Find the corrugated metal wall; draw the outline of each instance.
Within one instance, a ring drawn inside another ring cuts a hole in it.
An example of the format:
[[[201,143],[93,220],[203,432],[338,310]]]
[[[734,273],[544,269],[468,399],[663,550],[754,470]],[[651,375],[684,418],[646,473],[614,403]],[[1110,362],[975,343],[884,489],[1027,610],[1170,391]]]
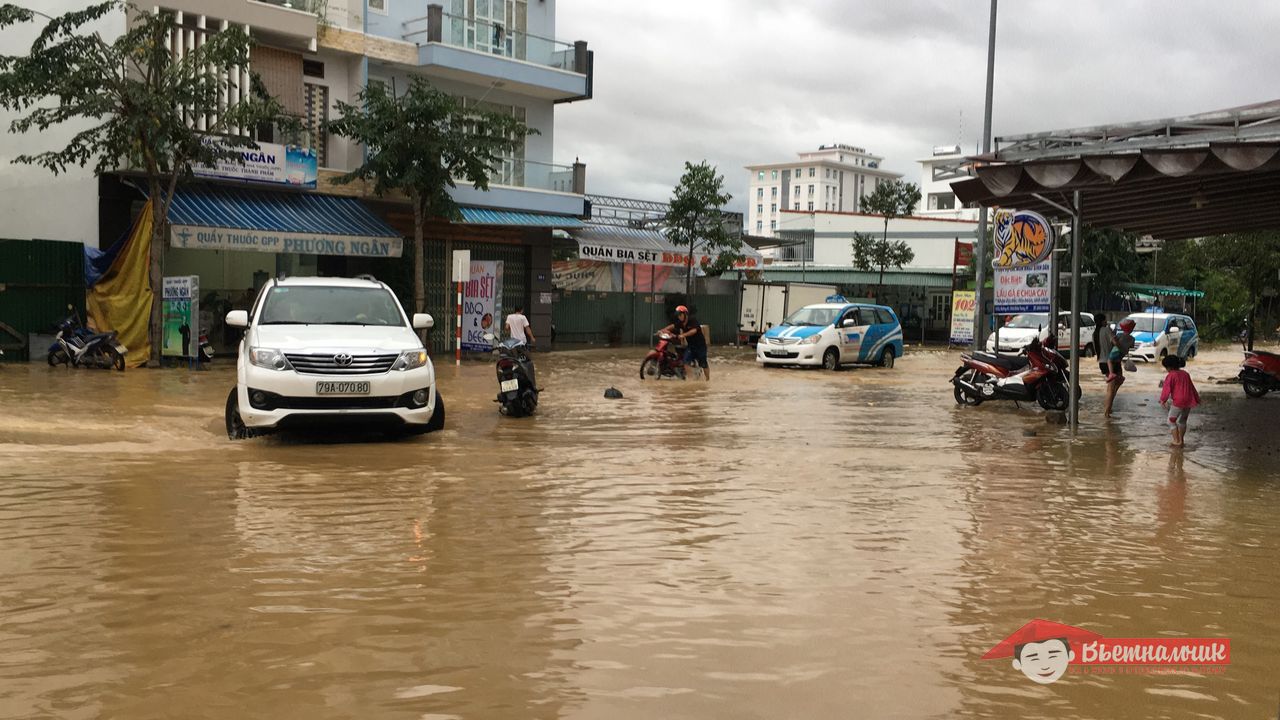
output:
[[[84,284],[84,247],[81,243],[37,240],[0,240],[0,348],[5,351],[5,360],[12,361],[43,356],[45,348],[37,348],[31,353],[26,347],[29,333],[51,334],[55,325],[69,314],[68,304],[84,318],[85,289]]]
[[[425,280],[426,310],[435,320],[435,327],[429,334],[428,339],[432,352],[447,352],[454,348],[456,305],[456,288],[450,281],[451,259],[445,257],[445,244],[438,242],[428,242],[425,249],[426,261]],[[495,244],[472,241],[455,240],[452,245],[454,250],[470,250],[472,261],[503,261],[503,315],[508,314],[516,304],[529,304],[529,270],[532,248],[526,245]]]
[[[637,293],[575,291],[558,291],[553,311],[557,342],[570,343],[608,343],[612,334],[616,334],[623,343],[649,345],[654,331],[670,324],[676,296]],[[686,301],[701,324],[710,326],[710,339],[713,344],[726,344],[736,340],[739,296],[735,294],[691,295]]]

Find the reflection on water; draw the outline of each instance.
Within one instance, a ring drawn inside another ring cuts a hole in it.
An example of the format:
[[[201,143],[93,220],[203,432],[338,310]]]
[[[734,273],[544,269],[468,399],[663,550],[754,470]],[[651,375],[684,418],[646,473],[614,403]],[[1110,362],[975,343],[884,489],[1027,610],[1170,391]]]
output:
[[[720,357],[713,383],[640,382],[637,352],[589,351],[538,357],[545,401],[533,419],[501,418],[492,403],[492,370],[484,364],[439,368],[451,415],[445,432],[408,442],[288,436],[230,444],[221,433],[221,409],[230,371],[98,373],[0,365],[0,718],[192,717],[591,718],[716,717],[1272,717],[1280,658],[1277,430],[1278,397],[1246,402],[1238,387],[1203,382],[1232,372],[1234,353],[1206,354],[1190,366],[1204,397],[1183,452],[1171,453],[1155,393],[1159,372],[1143,367],[1124,388],[1112,424],[1098,421],[1101,382],[1089,377],[1079,440],[1032,409],[1001,403],[956,407],[947,384],[954,355],[910,354],[895,370],[861,369],[838,373],[762,370],[744,356]],[[989,647],[1036,616],[1114,636],[1223,636],[1232,638],[1233,663],[1223,675],[1069,676],[1051,686],[1034,686],[1002,660],[978,660]],[[625,392],[623,401],[601,398],[609,384]]]

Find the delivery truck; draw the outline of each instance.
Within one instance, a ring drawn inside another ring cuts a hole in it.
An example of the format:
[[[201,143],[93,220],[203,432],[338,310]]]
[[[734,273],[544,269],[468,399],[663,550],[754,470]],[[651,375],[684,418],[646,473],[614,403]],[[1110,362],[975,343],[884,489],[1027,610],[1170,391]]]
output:
[[[795,282],[763,283],[749,282],[743,284],[738,337],[739,344],[754,345],[760,336],[794,312],[805,306],[824,302],[830,296],[837,294],[837,286]]]

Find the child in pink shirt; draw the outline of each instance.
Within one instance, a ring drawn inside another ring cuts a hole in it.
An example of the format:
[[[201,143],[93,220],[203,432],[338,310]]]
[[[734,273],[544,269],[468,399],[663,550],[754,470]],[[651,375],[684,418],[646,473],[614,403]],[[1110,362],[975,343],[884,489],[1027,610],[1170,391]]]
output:
[[[1160,399],[1161,406],[1168,411],[1168,421],[1171,426],[1172,441],[1171,445],[1175,447],[1183,447],[1188,418],[1192,408],[1199,405],[1200,397],[1189,374],[1184,370],[1185,360],[1175,355],[1168,355],[1161,361],[1167,372]]]

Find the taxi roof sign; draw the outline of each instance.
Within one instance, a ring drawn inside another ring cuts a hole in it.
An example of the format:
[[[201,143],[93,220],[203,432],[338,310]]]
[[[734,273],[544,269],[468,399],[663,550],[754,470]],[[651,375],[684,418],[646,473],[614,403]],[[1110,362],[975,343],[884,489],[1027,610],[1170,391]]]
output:
[[[847,302],[846,298],[842,295],[836,294],[834,295],[826,296],[825,303],[843,303]]]

